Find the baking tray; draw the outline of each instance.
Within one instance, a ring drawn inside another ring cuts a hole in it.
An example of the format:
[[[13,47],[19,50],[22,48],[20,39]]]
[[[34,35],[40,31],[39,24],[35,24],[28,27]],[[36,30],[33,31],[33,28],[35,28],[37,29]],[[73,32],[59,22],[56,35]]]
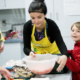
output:
[[[14,79],[21,79],[28,80],[36,75],[32,73],[33,74],[29,77],[14,77]],[[3,75],[1,80],[6,80]]]

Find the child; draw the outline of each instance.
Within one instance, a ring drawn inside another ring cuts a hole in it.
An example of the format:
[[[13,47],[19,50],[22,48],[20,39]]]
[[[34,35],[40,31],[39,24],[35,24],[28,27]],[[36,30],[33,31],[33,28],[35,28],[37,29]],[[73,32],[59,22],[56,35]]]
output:
[[[72,72],[72,80],[80,80],[80,22],[77,22],[73,24],[71,28],[71,36],[73,40],[74,42],[75,40],[74,49],[72,50],[68,50],[68,54],[72,55],[71,56],[71,60],[69,57],[67,60],[66,65]]]
[[[9,71],[7,69],[0,67],[0,79],[2,78],[1,74],[2,75],[6,78],[11,77],[11,75]],[[4,36],[3,38],[2,34],[0,30],[0,53],[3,51],[4,47]]]

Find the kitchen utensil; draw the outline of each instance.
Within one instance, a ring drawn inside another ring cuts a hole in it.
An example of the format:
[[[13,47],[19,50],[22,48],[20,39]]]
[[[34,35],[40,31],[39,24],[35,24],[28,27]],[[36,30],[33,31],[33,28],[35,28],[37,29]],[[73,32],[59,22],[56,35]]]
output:
[[[36,71],[40,71],[38,72],[50,69],[51,68],[52,70],[58,58],[58,56],[57,55],[47,54],[36,54],[36,57],[28,56],[24,59],[22,60],[26,62],[28,67],[31,71],[35,70]]]

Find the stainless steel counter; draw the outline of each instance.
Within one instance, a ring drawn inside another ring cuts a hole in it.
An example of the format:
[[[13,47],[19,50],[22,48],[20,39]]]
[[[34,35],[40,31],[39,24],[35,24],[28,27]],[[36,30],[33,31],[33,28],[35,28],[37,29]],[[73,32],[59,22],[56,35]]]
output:
[[[36,75],[35,78],[42,78],[49,77],[50,79],[51,80],[72,80],[71,74],[70,70],[68,73],[62,74],[53,74],[41,75]]]
[[[23,39],[19,39],[17,38],[15,39],[8,39],[3,42],[6,43],[14,43],[19,42],[23,42]]]

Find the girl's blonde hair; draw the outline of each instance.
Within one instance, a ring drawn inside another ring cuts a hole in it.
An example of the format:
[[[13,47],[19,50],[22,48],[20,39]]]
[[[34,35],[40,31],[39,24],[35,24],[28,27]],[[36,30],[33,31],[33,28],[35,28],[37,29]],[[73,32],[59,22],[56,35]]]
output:
[[[74,25],[80,30],[80,22],[78,22],[74,23],[71,27],[71,31]]]

